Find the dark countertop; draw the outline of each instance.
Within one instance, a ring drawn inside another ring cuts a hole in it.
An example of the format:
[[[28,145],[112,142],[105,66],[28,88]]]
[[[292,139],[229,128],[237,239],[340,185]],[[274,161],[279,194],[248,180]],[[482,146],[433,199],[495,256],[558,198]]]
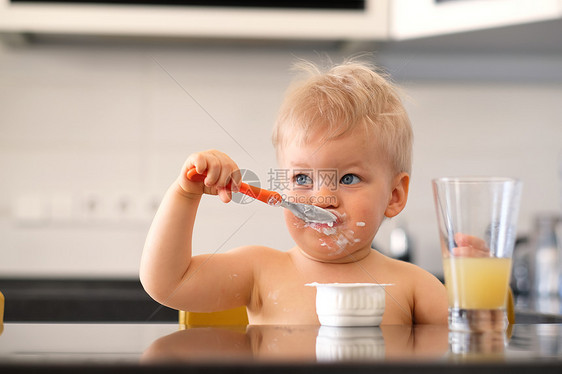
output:
[[[138,279],[0,279],[0,291],[6,296],[4,322],[178,322],[178,311],[163,306],[152,300],[142,287]],[[556,313],[561,307],[560,300],[533,300],[523,297],[516,297],[516,323],[562,323],[562,313]]]
[[[143,289],[138,279],[17,279],[0,279],[0,291],[4,294],[5,300],[4,322],[165,322],[174,322],[178,320],[178,311],[162,306],[150,298]]]
[[[114,372],[249,373],[364,373],[390,372],[395,373],[490,373],[507,372],[514,374],[527,372],[560,373],[562,369],[562,324],[513,324],[506,333],[474,335],[448,332],[447,326],[427,325],[408,326],[404,325],[352,328],[333,328],[322,326],[234,326],[219,328],[207,328],[203,327],[180,330],[178,324],[163,323],[157,324],[81,324],[5,323],[0,338],[0,372],[30,372]]]

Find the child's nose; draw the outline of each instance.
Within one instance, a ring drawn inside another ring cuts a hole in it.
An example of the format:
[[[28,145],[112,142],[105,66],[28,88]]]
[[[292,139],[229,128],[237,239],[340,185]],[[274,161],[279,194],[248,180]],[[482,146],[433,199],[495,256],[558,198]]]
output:
[[[328,208],[337,208],[339,204],[336,192],[335,190],[325,187],[321,187],[313,196],[314,201],[311,202],[312,204],[320,207],[325,209]]]

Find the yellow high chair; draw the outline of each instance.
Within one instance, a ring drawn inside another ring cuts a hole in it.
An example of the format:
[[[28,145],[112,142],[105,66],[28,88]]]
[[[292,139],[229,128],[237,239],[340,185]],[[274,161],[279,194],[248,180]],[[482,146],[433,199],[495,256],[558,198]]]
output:
[[[179,313],[179,320],[180,328],[183,329],[190,327],[205,326],[234,326],[247,325],[249,322],[246,307],[244,306],[223,311],[207,313],[199,313],[180,310]]]
[[[506,302],[506,311],[507,317],[509,324],[514,324],[515,322],[515,313],[514,298],[513,293],[511,287],[508,287],[508,296]]]
[[[2,293],[0,291],[0,335],[2,334],[3,330],[3,324],[4,306],[4,297]]]

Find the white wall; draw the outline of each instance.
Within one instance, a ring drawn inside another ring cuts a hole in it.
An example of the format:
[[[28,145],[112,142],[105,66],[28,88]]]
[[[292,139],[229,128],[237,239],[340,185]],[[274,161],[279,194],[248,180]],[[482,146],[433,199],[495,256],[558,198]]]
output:
[[[61,42],[55,41],[4,47],[0,54],[0,276],[87,276],[136,277],[145,235],[157,202],[176,175],[189,153],[213,147],[226,151],[243,167],[258,173],[265,184],[268,171],[276,165],[270,141],[270,129],[284,91],[290,80],[289,67],[296,57],[318,59],[318,45],[229,45],[196,43],[155,45],[115,42]],[[406,224],[414,242],[414,261],[429,270],[440,274],[440,259],[430,180],[437,176],[466,174],[519,176],[525,183],[520,225],[522,234],[529,231],[534,213],[560,208],[559,156],[562,149],[562,83],[456,82],[405,80],[401,82],[410,98],[407,105],[415,127],[415,158],[410,200],[403,214],[382,231],[383,237],[394,223]],[[278,210],[259,203],[227,206],[208,196],[201,207],[194,246],[199,253],[221,251],[240,245],[253,243],[267,245],[284,250],[292,245]],[[320,45],[337,61],[343,52],[330,44]]]

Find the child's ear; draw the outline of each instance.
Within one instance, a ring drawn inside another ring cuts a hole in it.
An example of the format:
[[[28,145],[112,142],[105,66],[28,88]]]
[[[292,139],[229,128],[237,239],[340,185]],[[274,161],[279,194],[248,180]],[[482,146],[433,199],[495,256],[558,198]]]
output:
[[[410,179],[408,173],[402,172],[395,177],[392,183],[393,188],[387,208],[385,211],[385,216],[389,218],[394,217],[402,211],[406,204],[408,195],[409,187],[409,183]]]

